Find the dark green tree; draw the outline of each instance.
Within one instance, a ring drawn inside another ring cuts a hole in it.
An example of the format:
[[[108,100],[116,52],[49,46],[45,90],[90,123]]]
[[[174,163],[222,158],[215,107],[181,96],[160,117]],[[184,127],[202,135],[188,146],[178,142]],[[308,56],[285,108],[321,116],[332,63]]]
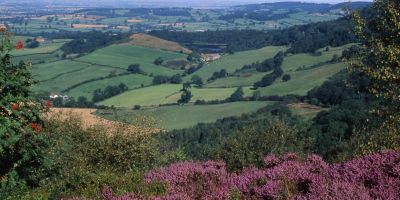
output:
[[[140,68],[140,64],[131,64],[133,65],[129,65],[127,71],[135,74],[142,74],[143,72],[144,71]]]
[[[241,87],[240,87],[235,90],[235,91],[227,100],[231,102],[234,102],[243,100],[244,99],[243,95],[244,96],[243,88]]]
[[[192,93],[188,90],[187,90],[183,91],[183,92],[180,99],[178,101],[179,104],[184,104],[189,103],[192,97],[193,97]]]
[[[191,80],[192,84],[194,84],[198,87],[202,87],[203,85],[203,81],[201,77],[197,75],[193,75],[195,76],[192,76]]]
[[[155,58],[154,64],[157,65],[162,65],[164,61],[164,59],[160,57],[156,59]]]

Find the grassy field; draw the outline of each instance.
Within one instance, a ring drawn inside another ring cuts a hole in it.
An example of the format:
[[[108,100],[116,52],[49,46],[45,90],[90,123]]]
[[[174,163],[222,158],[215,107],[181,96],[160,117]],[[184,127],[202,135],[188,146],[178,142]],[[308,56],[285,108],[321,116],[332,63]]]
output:
[[[287,82],[282,82],[279,78],[275,83],[268,87],[258,89],[263,96],[278,95],[294,94],[299,95],[305,95],[310,90],[320,85],[330,77],[337,73],[341,70],[345,68],[345,63],[338,63],[336,64],[327,64],[317,68],[306,70],[297,71],[287,73],[291,75],[291,80]]]
[[[170,76],[182,72],[181,70],[173,70],[162,66],[158,66],[153,63],[156,58],[161,57],[165,60],[175,59],[180,58],[185,58],[187,55],[178,53],[143,47],[136,46],[118,45],[113,45],[96,51],[86,56],[77,59],[77,61],[85,62],[90,63],[101,65],[105,65],[114,67],[118,67],[122,69],[127,69],[130,64],[140,64],[143,71],[144,71],[150,74],[159,75],[166,75]]]
[[[264,48],[255,50],[239,52],[232,55],[228,55],[224,56],[219,60],[213,62],[207,65],[200,69],[192,75],[197,75],[203,78],[204,81],[211,77],[214,72],[219,71],[224,68],[227,72],[232,73],[237,69],[241,69],[244,65],[259,61],[263,61],[276,55],[280,51],[284,51],[287,47],[279,46],[269,46]],[[185,80],[189,80],[191,76],[189,76]]]
[[[54,52],[63,46],[67,41],[67,40],[58,40],[53,41],[50,41],[49,44],[47,44],[40,46],[36,48],[26,48],[22,50],[15,50],[11,52],[11,55],[16,56],[24,56],[34,54],[43,54],[50,53]]]
[[[135,118],[135,116],[139,115],[150,116],[154,117],[157,123],[158,128],[169,130],[187,128],[191,127],[199,123],[210,123],[222,118],[232,116],[240,116],[241,114],[254,112],[263,107],[271,103],[269,102],[237,102],[233,103],[229,103],[216,105],[196,105],[174,106],[169,106],[153,108],[147,108],[140,110],[136,111],[129,109],[118,110],[115,116],[103,116],[109,119],[122,119],[128,121],[128,122]]]
[[[67,95],[75,97],[84,96],[88,98],[89,99],[91,99],[93,95],[93,91],[97,89],[103,89],[110,85],[117,85],[121,83],[123,83],[128,86],[129,89],[133,89],[140,88],[142,84],[145,86],[151,85],[152,81],[152,78],[147,76],[136,74],[131,74],[129,75],[119,76],[92,82],[85,84],[73,89],[67,93]]]
[[[163,104],[167,104],[176,103],[180,99],[181,95],[181,91],[182,86],[179,84],[164,84],[162,85],[152,86],[126,92],[120,95],[111,98],[99,103],[100,105],[104,105],[111,106],[131,108],[135,105],[148,106],[153,106]],[[237,88],[193,88],[189,90],[192,92],[193,97],[191,101],[193,102],[197,100],[204,100],[208,101],[215,100],[223,100],[229,97]],[[246,94],[252,94],[249,88],[244,88]]]
[[[124,70],[101,66],[84,63],[68,60],[60,61],[49,63],[34,65],[33,68],[33,73],[36,79],[41,82],[36,86],[35,90],[45,92],[60,92],[65,89],[71,86],[84,81],[95,78],[104,77],[112,73],[120,73],[125,72]]]
[[[327,49],[325,48],[321,49],[316,52],[321,52],[321,55],[319,56],[303,53],[297,54],[286,56],[282,64],[282,69],[286,72],[296,71],[298,69],[304,67],[309,67],[321,63],[329,61],[334,57],[332,56],[336,55],[341,56],[343,51],[344,50],[350,47],[355,44],[350,44],[339,47],[331,47],[330,46],[329,51],[324,51]]]
[[[249,86],[253,86],[254,83],[261,80],[263,76],[271,72],[266,72],[268,73],[253,73],[249,76],[231,77],[224,78],[220,79],[218,79],[212,82],[205,85],[205,87],[215,88],[226,87],[232,87]]]

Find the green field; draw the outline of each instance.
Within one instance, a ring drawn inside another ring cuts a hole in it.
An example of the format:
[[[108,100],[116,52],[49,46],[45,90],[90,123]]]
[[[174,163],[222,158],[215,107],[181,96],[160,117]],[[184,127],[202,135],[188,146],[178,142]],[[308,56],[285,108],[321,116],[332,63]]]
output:
[[[232,87],[249,86],[253,86],[255,82],[259,81],[267,74],[271,72],[266,72],[268,73],[251,73],[251,75],[250,76],[230,77],[218,79],[212,82],[205,85],[205,87],[216,88]]]
[[[60,92],[69,87],[78,83],[80,83],[86,80],[107,76],[112,73],[120,73],[125,72],[124,70],[101,66],[84,63],[68,60],[59,61],[50,63],[34,65],[33,68],[33,73],[36,79],[41,82],[36,86],[35,90],[43,92]]]
[[[127,69],[130,64],[140,64],[143,71],[147,72],[148,74],[161,75],[166,75],[170,76],[183,72],[180,70],[173,70],[162,66],[158,66],[153,63],[156,58],[160,57],[164,59],[164,60],[168,60],[180,58],[186,58],[186,55],[178,53],[143,47],[127,45],[113,45],[108,47],[100,49],[90,54],[83,57],[77,59],[77,61],[101,65],[116,67],[123,69]]]
[[[275,83],[270,86],[258,89],[263,96],[278,95],[296,94],[297,95],[306,95],[308,91],[315,87],[319,86],[329,78],[337,73],[341,70],[345,68],[345,63],[338,63],[336,64],[327,64],[317,68],[306,70],[297,71],[287,73],[291,75],[291,80],[287,82],[282,82],[279,78]]]
[[[152,86],[126,92],[117,96],[111,98],[99,103],[101,105],[132,108],[134,105],[149,106],[154,106],[162,104],[169,104],[176,103],[180,99],[182,86],[179,84],[164,84],[162,85]],[[193,97],[191,101],[193,102],[197,100],[204,100],[208,101],[215,100],[223,100],[229,97],[237,88],[191,88],[190,90],[192,93]],[[246,94],[251,94],[250,88],[244,88]]]
[[[52,53],[56,51],[64,45],[68,40],[57,40],[53,41],[50,41],[49,44],[45,44],[36,48],[26,48],[22,50],[15,50],[11,52],[11,55],[16,56],[23,56],[35,54],[45,54]]]
[[[73,89],[66,94],[73,97],[85,96],[89,99],[91,99],[93,95],[93,91],[97,89],[103,89],[110,85],[117,85],[121,83],[123,83],[128,86],[129,89],[133,89],[140,88],[142,84],[145,86],[151,85],[152,81],[152,77],[136,74],[129,74],[131,75],[126,75],[109,78],[97,81],[92,82],[85,84]]]
[[[158,127],[167,130],[187,128],[191,127],[199,123],[210,123],[222,118],[232,116],[240,116],[241,114],[250,113],[254,112],[263,107],[271,103],[272,102],[237,102],[233,103],[230,103],[214,105],[196,105],[174,106],[169,106],[153,108],[147,108],[140,110],[136,111],[129,109],[118,110],[116,116],[110,116],[108,115],[102,116],[109,119],[120,119],[133,122],[131,120],[135,118],[135,116],[139,115],[146,116],[151,116],[155,118]]]
[[[308,67],[322,63],[329,61],[333,58],[334,55],[338,55],[340,57],[342,54],[343,50],[344,50],[350,47],[355,44],[350,44],[339,47],[331,47],[330,46],[329,51],[326,51],[325,52],[326,48],[321,49],[316,52],[321,52],[321,55],[319,56],[303,53],[286,56],[282,64],[282,68],[285,72],[289,72],[298,70],[300,68],[304,67]]]
[[[204,81],[211,77],[214,72],[219,71],[224,68],[227,72],[232,73],[237,69],[241,69],[244,65],[259,61],[263,61],[276,55],[280,51],[286,50],[286,47],[280,46],[269,46],[264,48],[248,51],[238,52],[232,55],[228,55],[224,56],[219,60],[213,62],[205,66],[197,71],[191,75],[197,75],[203,78]],[[188,77],[184,79],[189,80],[191,76]]]

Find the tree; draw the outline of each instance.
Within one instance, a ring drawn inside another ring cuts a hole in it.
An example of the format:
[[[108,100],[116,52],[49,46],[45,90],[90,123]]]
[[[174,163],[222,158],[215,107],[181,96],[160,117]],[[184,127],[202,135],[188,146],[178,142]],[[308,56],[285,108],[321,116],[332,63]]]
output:
[[[47,147],[47,141],[41,133],[42,127],[42,121],[40,117],[44,110],[44,106],[30,95],[30,89],[35,82],[32,77],[28,69],[28,65],[23,62],[16,64],[12,62],[10,54],[14,46],[8,33],[4,30],[0,30],[0,198],[5,197],[2,195],[7,195],[7,191],[15,189],[26,183],[30,186],[34,186],[38,184],[44,174],[46,165],[46,158],[43,150]],[[52,104],[46,104],[49,108]]]
[[[197,75],[193,75],[195,76],[192,76],[191,80],[192,84],[194,84],[199,87],[202,87],[203,85],[203,81],[201,77]]]
[[[174,84],[178,84],[182,83],[182,79],[180,75],[178,74],[175,75],[170,78],[170,82]]]
[[[396,0],[376,0],[373,6],[375,14],[373,16],[365,17],[358,12],[353,13],[353,17],[356,24],[356,33],[362,41],[365,48],[349,60],[351,65],[354,70],[359,70],[367,75],[368,77],[373,83],[370,88],[370,92],[380,97],[382,97],[393,103],[399,103],[400,99],[400,64],[399,60],[400,56],[400,20],[400,2]]]
[[[186,82],[184,83],[183,83],[182,87],[182,91],[183,91],[187,90],[191,88],[191,83],[190,82]]]
[[[164,61],[164,59],[160,57],[159,56],[156,60],[155,58],[154,64],[157,65],[162,65],[162,64]]]
[[[353,73],[361,72],[366,75],[371,82],[368,91],[383,101],[379,106],[374,106],[372,109],[379,118],[379,124],[374,127],[370,122],[362,135],[367,138],[361,146],[362,153],[370,153],[386,149],[396,149],[400,147],[400,64],[399,60],[400,56],[400,1],[396,0],[375,0],[372,8],[372,12],[354,12],[353,17],[355,24],[355,30],[356,34],[360,39],[363,45],[359,50],[348,59]]]
[[[234,102],[243,100],[244,92],[243,93],[243,89],[244,88],[240,87],[235,90],[235,91],[227,100],[231,102]]]
[[[160,75],[158,75],[154,77],[153,80],[153,84],[155,85],[167,83],[169,81],[169,77]]]
[[[189,103],[192,97],[193,97],[192,93],[188,90],[187,90],[183,91],[183,92],[180,99],[178,101],[179,104],[184,104]]]
[[[284,82],[288,82],[287,81],[291,80],[291,76],[289,74],[285,74],[282,78],[283,83]]]
[[[127,71],[135,74],[142,74],[143,72],[144,71],[140,68],[140,64],[131,64],[130,66],[129,64]]]

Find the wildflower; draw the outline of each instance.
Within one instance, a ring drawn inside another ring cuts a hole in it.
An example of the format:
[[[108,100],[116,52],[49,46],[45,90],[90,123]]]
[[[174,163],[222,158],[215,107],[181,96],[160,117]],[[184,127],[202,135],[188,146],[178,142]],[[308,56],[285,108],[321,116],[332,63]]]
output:
[[[19,110],[19,105],[14,103],[14,104],[11,105],[11,109],[14,110]]]
[[[40,133],[42,128],[40,124],[36,123],[33,123],[32,122],[31,127],[36,133]]]
[[[52,101],[48,100],[45,102],[45,107],[46,109],[50,109],[52,106]]]
[[[16,44],[16,49],[19,50],[23,50],[24,49],[24,45],[20,37],[18,40],[17,46]]]

